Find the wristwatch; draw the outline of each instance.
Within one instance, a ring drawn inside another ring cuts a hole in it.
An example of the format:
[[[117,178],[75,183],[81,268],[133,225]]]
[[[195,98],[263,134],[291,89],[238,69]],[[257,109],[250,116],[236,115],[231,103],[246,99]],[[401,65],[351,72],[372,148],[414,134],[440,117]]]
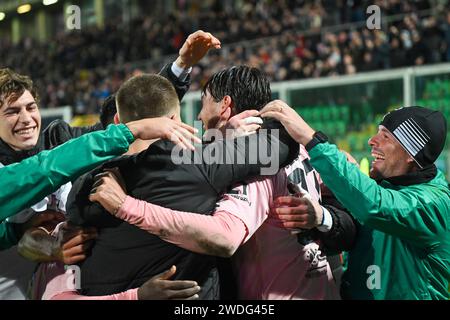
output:
[[[313,136],[313,138],[305,147],[308,152],[318,144],[328,142],[329,139],[328,138],[324,133],[320,131],[316,131]]]

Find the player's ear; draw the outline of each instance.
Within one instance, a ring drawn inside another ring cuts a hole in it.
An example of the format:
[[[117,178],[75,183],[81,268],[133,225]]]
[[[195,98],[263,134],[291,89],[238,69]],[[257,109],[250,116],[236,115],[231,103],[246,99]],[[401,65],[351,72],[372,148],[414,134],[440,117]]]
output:
[[[222,118],[227,120],[233,116],[232,112],[233,102],[230,96],[226,95],[222,100],[221,107],[221,116]]]

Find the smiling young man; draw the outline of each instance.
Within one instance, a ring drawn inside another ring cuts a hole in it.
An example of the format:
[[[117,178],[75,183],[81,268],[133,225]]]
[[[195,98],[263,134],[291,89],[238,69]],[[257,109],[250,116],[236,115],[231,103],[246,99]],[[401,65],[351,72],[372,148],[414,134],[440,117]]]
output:
[[[38,97],[36,88],[30,78],[18,74],[8,69],[0,69],[0,166],[6,166],[20,161],[36,154],[45,149],[44,139],[40,139],[41,131],[41,116],[37,105]],[[3,262],[0,271],[0,299],[24,299],[28,279],[35,267],[34,263],[25,260],[17,254],[17,249],[15,247],[0,253],[0,258]],[[48,220],[56,219],[64,209],[64,190],[70,189],[70,184],[61,187],[60,192],[55,192],[53,196],[47,197],[29,209],[25,210],[6,221],[2,221],[2,227],[8,225],[13,227],[5,229],[14,230],[14,237],[2,238],[0,248],[5,249],[15,244],[2,241],[6,239],[19,238],[23,230],[29,227],[39,220],[44,223]],[[59,198],[54,201],[49,200]]]
[[[26,90],[17,100],[1,109],[0,116],[0,135],[3,141],[16,151],[32,149],[37,143],[41,125],[41,117],[35,100],[36,94]],[[13,93],[9,99],[14,99],[14,95]]]
[[[340,201],[361,224],[355,246],[350,252],[347,272],[344,274],[341,292],[346,299],[403,299],[407,300],[438,299],[445,300],[449,298],[448,287],[450,275],[450,193],[449,186],[442,172],[437,169],[434,163],[444,148],[447,129],[446,120],[440,112],[420,107],[406,107],[388,113],[380,124],[379,131],[369,142],[374,158],[370,178],[361,173],[356,166],[347,162],[344,155],[337,150],[336,146],[327,143],[325,136],[311,128],[295,111],[282,101],[274,101],[262,111],[262,117],[273,117],[281,121],[293,138],[308,149],[313,167],[320,173],[324,182]]]

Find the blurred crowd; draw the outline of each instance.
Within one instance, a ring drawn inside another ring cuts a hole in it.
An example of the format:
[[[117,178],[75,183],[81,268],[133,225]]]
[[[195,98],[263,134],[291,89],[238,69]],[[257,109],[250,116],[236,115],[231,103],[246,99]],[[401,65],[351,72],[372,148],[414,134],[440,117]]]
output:
[[[65,105],[73,105],[75,114],[95,113],[101,103],[111,92],[115,92],[123,81],[137,71],[155,72],[178,51],[187,36],[195,30],[202,29],[211,32],[222,41],[223,49],[212,53],[193,70],[193,89],[199,89],[207,78],[219,69],[230,65],[245,64],[261,68],[275,81],[319,77],[450,61],[450,9],[448,1],[417,0],[339,1],[324,0],[244,1],[218,0],[200,1],[179,0],[173,13],[166,15],[144,15],[129,22],[109,21],[103,29],[91,27],[69,33],[59,32],[51,42],[39,43],[27,37],[14,46],[8,39],[0,39],[0,60],[3,66],[11,67],[19,72],[31,75],[41,89],[41,106],[49,108]],[[380,5],[384,19],[402,13],[402,17],[388,23],[383,20],[382,30],[367,30],[365,22],[367,18],[365,11],[369,4]]]
[[[407,15],[400,21],[391,23],[388,28],[380,30],[370,30],[365,27],[355,28],[334,32],[323,32],[307,36],[296,32],[287,32],[279,36],[254,42],[252,46],[231,46],[224,55],[220,53],[205,60],[196,73],[201,79],[197,84],[201,83],[218,68],[235,63],[237,61],[261,68],[275,81],[279,81],[350,74],[377,70],[436,63],[450,61],[450,12],[440,17],[431,16],[423,17],[413,14]],[[215,70],[210,70],[210,66],[214,66]]]

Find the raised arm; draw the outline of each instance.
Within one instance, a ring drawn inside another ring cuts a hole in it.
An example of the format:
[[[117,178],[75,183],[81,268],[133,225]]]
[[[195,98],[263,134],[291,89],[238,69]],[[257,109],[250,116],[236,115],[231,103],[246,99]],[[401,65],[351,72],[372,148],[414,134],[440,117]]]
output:
[[[219,40],[209,33],[199,30],[188,36],[188,37],[179,51],[179,55],[176,61],[163,67],[159,74],[168,79],[175,87],[179,100],[181,101],[183,97],[188,90],[190,85],[190,74],[192,67],[196,64],[207,54],[210,49],[220,49],[221,44]]]

